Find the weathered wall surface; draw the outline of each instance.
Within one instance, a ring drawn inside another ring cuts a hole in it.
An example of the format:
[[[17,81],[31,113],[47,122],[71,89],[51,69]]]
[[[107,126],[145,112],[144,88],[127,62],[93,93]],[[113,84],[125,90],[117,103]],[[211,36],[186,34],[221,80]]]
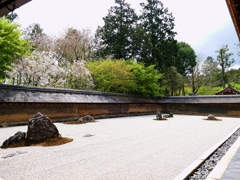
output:
[[[30,118],[38,112],[46,115],[54,121],[64,121],[76,119],[89,114],[95,116],[95,118],[102,118],[139,115],[148,114],[155,114],[159,111],[165,113],[173,112],[175,114],[183,114],[204,115],[213,114],[216,116],[223,116],[240,117],[240,96],[236,95],[218,96],[197,96],[175,97],[168,97],[164,98],[156,97],[148,97],[111,93],[106,93],[90,91],[80,91],[63,89],[28,87],[5,85],[0,85],[0,126],[20,124],[26,124]]]
[[[240,117],[240,103],[208,103],[190,104],[184,103],[186,104],[166,104],[163,109],[164,109],[170,112],[174,112],[176,114],[181,114],[200,115],[205,115],[214,114],[215,116],[230,117]]]
[[[93,104],[86,104],[88,103],[80,104],[60,104],[54,103],[50,104],[46,103],[0,103],[0,126],[22,124],[27,124],[28,120],[34,115],[39,112],[47,116],[54,121],[62,121],[75,120],[83,116],[87,115],[91,115],[97,118],[105,118],[114,117],[129,116],[149,114],[154,114],[158,111],[162,111],[162,104],[116,104],[118,103],[111,104],[107,103]]]

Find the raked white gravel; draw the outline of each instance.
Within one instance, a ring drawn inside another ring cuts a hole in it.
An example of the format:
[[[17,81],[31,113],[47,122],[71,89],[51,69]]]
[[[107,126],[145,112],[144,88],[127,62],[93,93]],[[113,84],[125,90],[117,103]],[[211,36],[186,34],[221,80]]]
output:
[[[154,121],[155,115],[149,115],[147,116],[139,116],[118,118],[100,119],[99,122],[93,123],[74,125],[68,125],[60,123],[55,123],[60,133],[64,137],[74,138],[74,140],[67,144],[51,147],[39,147],[41,146],[4,149],[0,149],[0,179],[7,180],[76,180],[171,180],[187,167],[206,151],[240,125],[240,118],[217,117],[223,121],[206,121],[204,116],[177,115],[165,121]],[[0,128],[0,144],[18,131],[27,132],[27,126],[15,126],[17,127]],[[87,134],[95,135],[88,137],[83,136]]]

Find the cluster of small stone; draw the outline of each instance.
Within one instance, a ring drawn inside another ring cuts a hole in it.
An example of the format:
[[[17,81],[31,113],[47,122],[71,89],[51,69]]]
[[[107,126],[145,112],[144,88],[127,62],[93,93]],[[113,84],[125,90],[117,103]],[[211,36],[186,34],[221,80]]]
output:
[[[207,120],[216,120],[215,116],[213,114],[209,114],[207,118]]]
[[[156,120],[166,120],[166,118],[169,118],[173,117],[173,113],[171,112],[168,114],[162,114],[162,113],[158,111],[156,116]]]
[[[201,165],[193,174],[188,177],[188,180],[203,180],[207,178],[207,177],[217,164],[225,154],[228,150],[238,138],[240,135],[240,129],[239,129],[235,132],[234,132],[232,136],[221,146]]]
[[[86,115],[86,116],[80,118],[79,117],[78,122],[81,123],[94,122],[95,122],[95,121],[94,117],[90,115]]]

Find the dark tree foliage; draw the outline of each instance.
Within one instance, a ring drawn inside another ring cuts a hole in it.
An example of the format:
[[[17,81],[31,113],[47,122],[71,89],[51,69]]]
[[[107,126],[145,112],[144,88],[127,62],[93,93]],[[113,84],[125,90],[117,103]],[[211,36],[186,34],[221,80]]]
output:
[[[180,74],[184,77],[185,77],[189,74],[193,74],[194,68],[195,67],[197,63],[196,60],[196,56],[194,51],[190,45],[184,42],[178,42],[177,45],[178,46],[177,57],[176,65],[175,66]],[[184,86],[184,84],[183,83],[182,90],[182,94],[185,95]]]
[[[8,13],[10,14],[5,15],[5,18],[12,22],[18,18],[18,14],[13,12]]]
[[[140,4],[142,8],[142,13],[140,17],[140,25],[144,31],[144,35],[142,37],[143,43],[141,49],[140,55],[137,60],[144,62],[148,65],[154,64],[158,70],[159,69],[162,72],[166,71],[169,67],[174,65],[175,58],[177,47],[174,38],[177,33],[173,30],[175,25],[174,20],[172,13],[169,13],[168,9],[163,7],[163,3],[158,0],[147,0],[147,4],[143,3]]]
[[[182,75],[178,73],[176,68],[173,66],[171,66],[168,71],[164,73],[163,79],[163,83],[165,86],[164,95],[168,96],[171,95],[171,96],[175,95],[179,95],[180,93],[180,91],[182,87],[183,81],[184,81]]]
[[[184,42],[179,42],[177,43],[178,47],[178,54],[177,58],[176,65],[178,71],[181,75],[186,76],[187,74],[191,74],[193,72],[193,68],[195,67],[197,63],[196,60],[196,56],[194,51],[190,45]]]
[[[133,43],[133,37],[138,17],[135,12],[130,6],[130,4],[126,3],[125,0],[114,0],[117,5],[110,8],[107,16],[103,18],[104,22],[104,26],[102,27],[98,27],[96,34],[96,39],[100,40],[99,45],[96,56],[105,58],[108,57],[119,59],[129,59],[135,56],[135,51],[136,53]]]

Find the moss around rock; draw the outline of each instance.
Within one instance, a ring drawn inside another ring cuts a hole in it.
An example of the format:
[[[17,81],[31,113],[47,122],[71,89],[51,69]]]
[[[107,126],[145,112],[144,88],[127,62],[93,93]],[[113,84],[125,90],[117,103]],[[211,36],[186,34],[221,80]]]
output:
[[[73,141],[73,139],[72,138],[62,137],[55,137],[57,138],[52,138],[45,140],[45,141],[33,144],[30,145],[32,146],[56,146],[65,144]],[[19,143],[6,146],[3,147],[2,145],[1,148],[11,148],[22,147],[26,146],[25,140]]]

